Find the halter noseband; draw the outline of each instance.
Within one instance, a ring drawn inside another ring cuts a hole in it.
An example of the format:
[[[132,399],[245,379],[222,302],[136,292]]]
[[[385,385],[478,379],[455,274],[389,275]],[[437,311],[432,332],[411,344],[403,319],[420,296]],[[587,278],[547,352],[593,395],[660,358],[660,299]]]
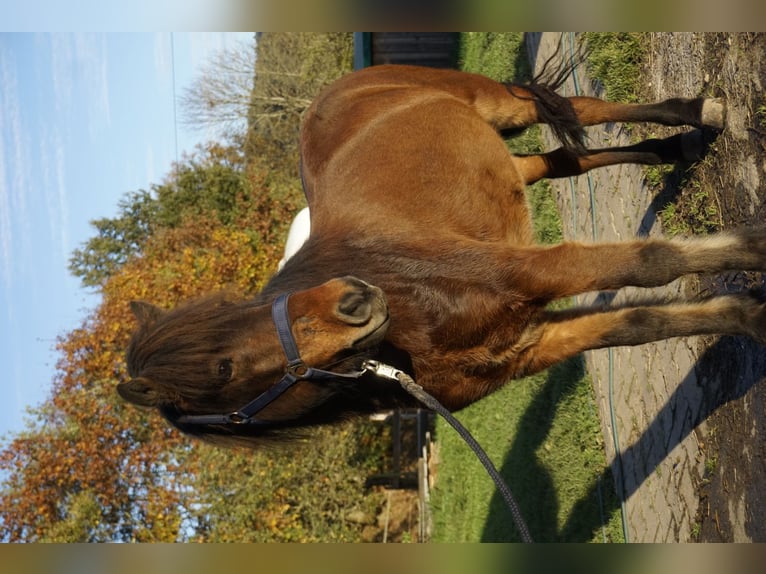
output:
[[[350,379],[359,379],[367,370],[339,373],[308,367],[301,358],[291,330],[287,305],[290,293],[286,293],[277,297],[272,305],[272,317],[283,352],[287,360],[286,372],[280,380],[249,403],[236,411],[226,414],[196,415],[183,415],[177,418],[176,422],[184,424],[211,424],[215,425],[230,424],[244,424],[267,425],[276,424],[272,421],[266,421],[255,418],[256,414],[280,396],[295,383],[302,380],[325,380],[341,378]]]

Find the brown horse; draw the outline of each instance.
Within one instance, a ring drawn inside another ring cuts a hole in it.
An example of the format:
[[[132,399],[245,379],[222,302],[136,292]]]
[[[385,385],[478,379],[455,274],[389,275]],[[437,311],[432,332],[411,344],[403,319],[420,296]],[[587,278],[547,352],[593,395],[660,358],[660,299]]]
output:
[[[222,296],[204,298],[168,312],[144,303],[132,305],[140,324],[126,355],[131,380],[118,385],[119,394],[135,404],[156,407],[182,431],[223,443],[250,443],[290,436],[292,430],[397,406],[412,405],[414,400],[394,383],[361,371],[365,360],[376,359],[403,370],[450,409],[461,409],[518,377],[534,373],[585,350],[701,334],[742,334],[766,344],[766,306],[753,295],[727,295],[697,301],[552,311],[545,306],[556,299],[589,291],[662,285],[684,274],[730,270],[766,270],[766,231],[747,229],[701,238],[544,246],[534,244],[524,186],[542,178],[574,176],[596,167],[620,163],[672,163],[699,153],[699,130],[620,148],[587,151],[582,142],[584,125],[624,121],[723,128],[725,107],[712,99],[674,99],[654,104],[610,103],[588,97],[563,98],[544,85],[506,85],[466,72],[380,65],[347,76],[325,89],[307,111],[301,137],[302,175],[312,218],[310,238],[254,300],[231,301]],[[497,131],[550,122],[564,146],[547,154],[511,156]],[[281,344],[276,331],[284,327],[295,341]],[[285,293],[279,312],[272,312],[272,302]],[[283,347],[298,346],[286,359]],[[320,378],[306,376],[307,370],[324,373]],[[256,397],[258,405],[240,411]]]

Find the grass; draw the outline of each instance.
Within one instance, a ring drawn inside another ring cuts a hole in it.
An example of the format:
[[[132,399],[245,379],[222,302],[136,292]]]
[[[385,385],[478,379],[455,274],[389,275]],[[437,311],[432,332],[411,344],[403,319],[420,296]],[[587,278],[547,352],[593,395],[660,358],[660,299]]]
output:
[[[667,180],[662,184],[674,190],[674,196],[666,202],[658,212],[664,234],[670,237],[692,235],[703,235],[719,231],[723,226],[721,209],[714,185],[710,185],[708,173],[714,173],[715,154],[711,153],[688,169],[681,171],[677,167],[668,172]],[[710,150],[716,149],[714,143]],[[663,189],[658,193],[664,193]]]
[[[594,410],[590,381],[583,373],[581,359],[575,359],[551,369],[546,373],[512,383],[497,393],[459,413],[459,417],[484,447],[508,483],[517,500],[534,539],[545,542],[568,541],[617,541],[621,539],[619,503],[614,493],[611,475],[604,467],[605,458],[598,418]],[[434,540],[445,542],[495,542],[520,540],[508,512],[483,468],[460,438],[443,424],[437,427],[441,461],[436,488],[433,494]]]
[[[683,195],[681,206],[671,202],[659,213],[664,233],[669,237],[693,235],[703,235],[718,230],[721,226],[718,208],[711,200],[709,191],[699,185],[692,185],[690,190]]]
[[[605,91],[605,99],[620,102],[637,102],[639,98],[640,65],[644,55],[644,51],[640,33],[601,33],[591,32],[585,34],[585,40],[588,44],[589,52],[587,60],[587,69],[590,77],[598,79]]]
[[[458,416],[485,449],[509,484],[536,541],[622,541],[621,518],[613,480],[607,467],[598,416],[595,410],[590,378],[585,375],[582,358],[576,358],[536,376],[513,382],[500,391],[460,412]],[[451,428],[439,419],[436,432],[441,461],[432,497],[433,541],[444,542],[519,541],[508,510],[479,461]],[[461,58],[462,68],[502,80],[523,80],[528,71],[520,34],[493,34],[473,33],[464,35]],[[561,240],[560,217],[549,186],[543,181],[527,189],[538,238],[545,243]],[[529,130],[508,145],[516,152],[540,152],[539,132]]]

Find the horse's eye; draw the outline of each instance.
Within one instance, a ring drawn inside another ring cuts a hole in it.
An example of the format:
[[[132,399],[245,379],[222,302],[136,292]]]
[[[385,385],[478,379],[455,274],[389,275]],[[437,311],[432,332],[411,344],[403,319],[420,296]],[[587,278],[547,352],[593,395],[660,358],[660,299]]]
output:
[[[233,371],[232,368],[232,359],[225,359],[218,363],[217,372],[219,380],[226,382],[231,381]]]

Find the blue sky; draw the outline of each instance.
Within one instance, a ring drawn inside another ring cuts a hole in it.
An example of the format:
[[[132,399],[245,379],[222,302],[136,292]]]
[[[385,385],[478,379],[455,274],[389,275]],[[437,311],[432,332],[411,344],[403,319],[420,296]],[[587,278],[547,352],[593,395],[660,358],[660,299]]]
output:
[[[79,281],[68,274],[67,265],[71,251],[94,234],[90,220],[116,215],[117,202],[122,195],[161,182],[176,158],[213,135],[189,130],[174,121],[174,68],[176,96],[180,95],[212,53],[238,42],[252,41],[252,33],[146,33],[136,34],[66,33],[60,34],[4,33],[0,35],[0,360],[3,376],[0,382],[0,436],[24,429],[25,407],[39,404],[48,396],[57,358],[54,348],[56,337],[78,326],[98,301],[98,296],[80,287]]]

